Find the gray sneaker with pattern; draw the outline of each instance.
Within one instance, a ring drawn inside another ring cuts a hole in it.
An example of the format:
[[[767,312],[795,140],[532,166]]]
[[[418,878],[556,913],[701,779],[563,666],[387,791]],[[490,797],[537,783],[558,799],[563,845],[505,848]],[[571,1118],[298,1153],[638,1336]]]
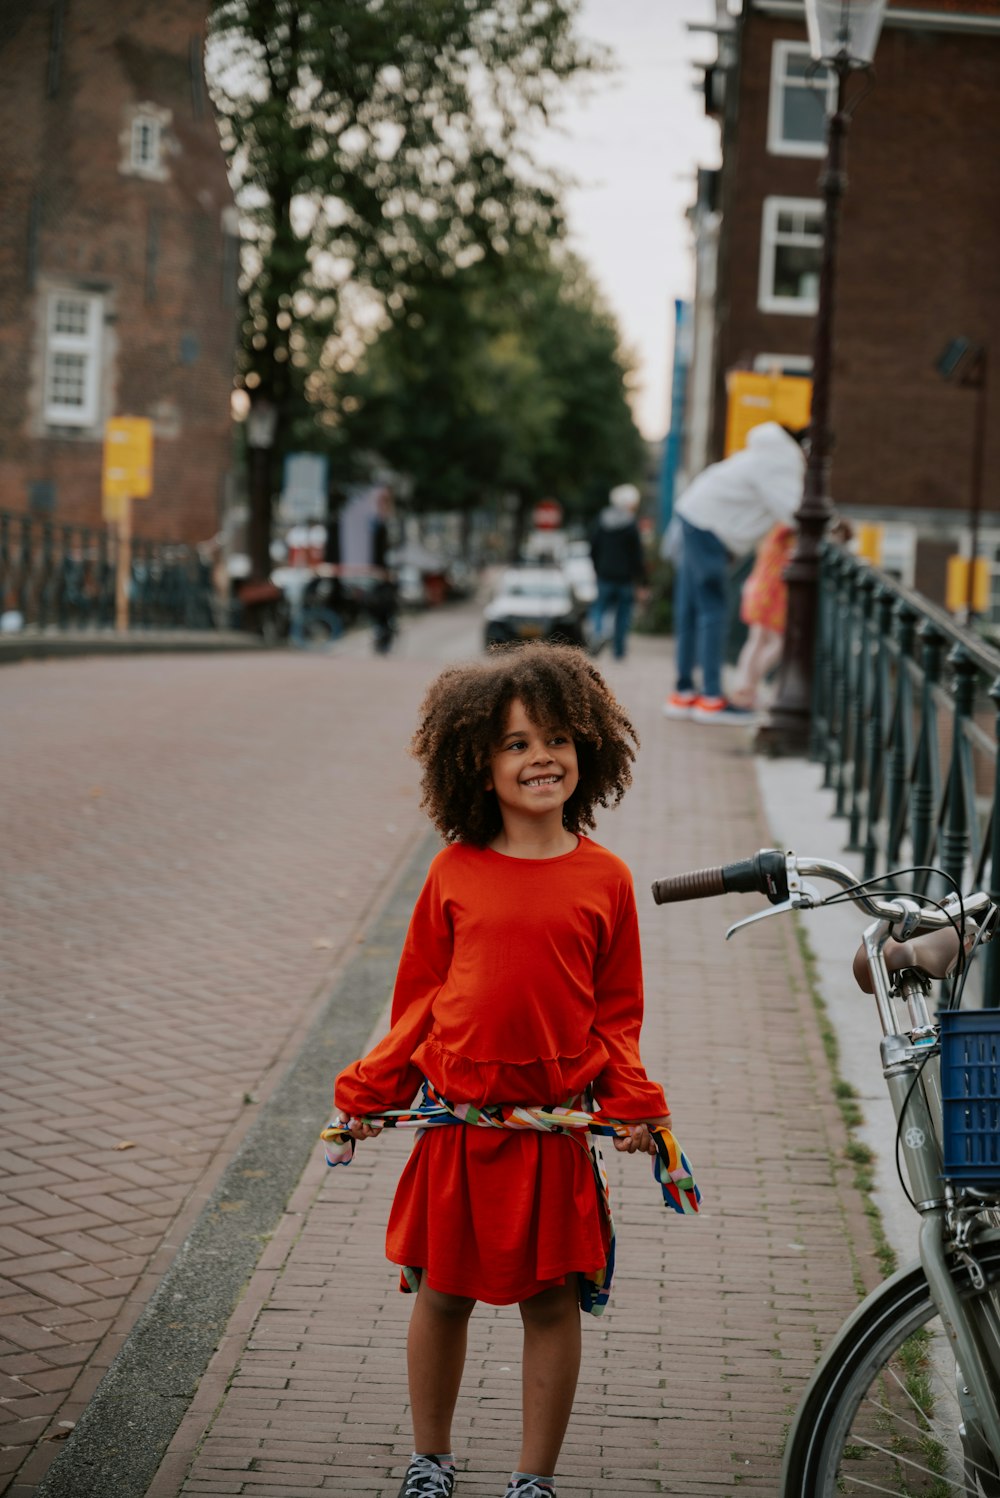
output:
[[[397,1498],[451,1498],[455,1485],[455,1473],[453,1468],[443,1468],[432,1456],[415,1454],[411,1459]]]

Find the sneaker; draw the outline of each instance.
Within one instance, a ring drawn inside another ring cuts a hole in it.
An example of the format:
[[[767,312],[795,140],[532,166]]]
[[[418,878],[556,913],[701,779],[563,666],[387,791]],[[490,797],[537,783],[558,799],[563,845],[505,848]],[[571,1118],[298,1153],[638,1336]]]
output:
[[[694,709],[698,701],[697,694],[693,691],[685,691],[679,690],[672,693],[667,699],[662,710],[665,717],[673,719],[688,719],[692,717]]]
[[[524,1478],[516,1482],[511,1482],[508,1487],[504,1498],[556,1498],[556,1491],[555,1487],[546,1483],[541,1483],[532,1478]]]
[[[711,698],[702,696],[696,700],[689,714],[692,720],[701,723],[726,724],[749,724],[755,721],[757,715],[755,709],[738,706],[724,697]]]
[[[451,1498],[455,1485],[455,1474],[454,1469],[442,1467],[432,1456],[415,1454],[411,1459],[397,1498]]]

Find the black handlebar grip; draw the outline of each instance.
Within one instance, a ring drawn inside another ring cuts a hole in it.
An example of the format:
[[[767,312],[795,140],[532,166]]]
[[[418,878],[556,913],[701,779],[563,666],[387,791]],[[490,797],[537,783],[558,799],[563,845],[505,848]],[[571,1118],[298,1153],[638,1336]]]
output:
[[[654,882],[652,888],[654,901],[658,904],[710,897],[726,893],[726,886],[723,879],[723,868],[717,867],[691,871]]]
[[[724,866],[722,870],[722,877],[727,892],[753,892],[766,895],[770,903],[777,904],[787,900],[789,894],[785,854],[780,849],[766,849],[758,852],[752,858]]]
[[[751,858],[725,865],[721,871],[724,887],[727,892],[754,892],[763,893],[759,863],[761,854],[756,854]]]
[[[749,859],[722,866],[687,872],[654,882],[652,888],[654,901],[658,904],[710,897],[732,892],[754,892],[765,894],[771,903],[780,903],[789,897],[785,856],[780,850],[762,850]]]

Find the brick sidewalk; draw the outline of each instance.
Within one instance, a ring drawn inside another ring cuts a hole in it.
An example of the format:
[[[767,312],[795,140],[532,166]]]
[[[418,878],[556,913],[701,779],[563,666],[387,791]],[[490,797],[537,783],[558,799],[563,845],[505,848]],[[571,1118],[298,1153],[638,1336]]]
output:
[[[619,812],[603,815],[596,835],[628,860],[636,874],[648,985],[644,1054],[649,1071],[665,1080],[679,1136],[697,1168],[706,1203],[699,1219],[678,1219],[660,1208],[644,1162],[608,1154],[620,1239],[615,1295],[604,1319],[585,1326],[584,1374],[561,1468],[560,1498],[659,1493],[727,1498],[737,1491],[775,1495],[783,1434],[819,1349],[857,1299],[857,1284],[875,1279],[868,1233],[843,1155],[845,1141],[792,924],[778,919],[724,944],[724,926],[755,903],[736,899],[656,909],[646,891],[654,876],[746,855],[768,842],[745,731],[665,723],[659,711],[666,680],[665,648],[639,639],[629,661],[606,668],[644,740],[635,785]],[[149,1498],[210,1494],[287,1498],[322,1492],[395,1498],[409,1445],[404,1347],[408,1306],[381,1254],[386,1211],[407,1145],[398,1135],[362,1148],[353,1167],[327,1175],[317,1151],[299,1182],[149,1491]],[[463,1498],[497,1498],[516,1453],[519,1395],[517,1313],[480,1307],[475,1314],[456,1434]],[[416,632],[409,653],[410,674],[395,678],[376,744],[361,740],[365,765],[407,732],[417,691],[439,662],[422,658]],[[305,959],[278,989],[273,964],[258,974],[260,1025],[276,992],[300,993],[308,975]],[[412,782],[401,772],[395,819],[413,834]],[[338,681],[351,707],[369,677],[345,671]],[[338,784],[335,797],[360,824],[363,805]],[[305,783],[317,785],[312,753],[299,766]],[[261,909],[258,928],[264,938],[278,926]],[[364,837],[354,843],[360,857],[380,857]],[[201,1042],[235,1039],[219,1026]]]
[[[3,673],[6,813],[3,844],[7,920],[0,934],[3,1042],[0,1057],[0,1489],[14,1498],[31,1493],[112,1360],[321,1005],[382,898],[426,830],[413,796],[417,773],[404,751],[425,677],[404,654],[376,660],[368,647],[325,656],[268,653],[86,660],[9,666]]]

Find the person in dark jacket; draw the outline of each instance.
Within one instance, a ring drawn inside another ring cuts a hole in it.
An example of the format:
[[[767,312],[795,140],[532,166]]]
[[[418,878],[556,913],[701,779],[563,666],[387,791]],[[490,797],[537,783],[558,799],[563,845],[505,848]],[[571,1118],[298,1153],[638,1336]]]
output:
[[[636,588],[645,582],[646,572],[642,544],[635,516],[640,502],[640,492],[634,484],[621,484],[610,490],[610,505],[603,510],[595,523],[590,536],[591,554],[597,580],[597,597],[592,609],[591,620],[595,642],[602,642],[605,613],[610,610],[613,615],[612,652],[619,660],[625,656]]]

